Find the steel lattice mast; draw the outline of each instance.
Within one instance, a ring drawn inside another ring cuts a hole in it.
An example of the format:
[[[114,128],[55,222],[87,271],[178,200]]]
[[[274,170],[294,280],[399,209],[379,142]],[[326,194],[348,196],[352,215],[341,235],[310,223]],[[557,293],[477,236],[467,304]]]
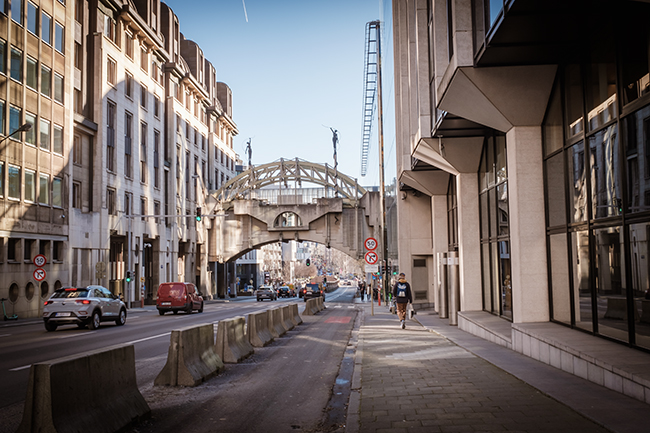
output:
[[[375,106],[375,97],[377,92],[378,82],[379,47],[380,29],[380,25],[379,21],[373,21],[366,24],[366,38],[365,53],[364,76],[364,83],[362,115],[363,120],[362,135],[361,158],[361,177],[367,174],[368,159]]]

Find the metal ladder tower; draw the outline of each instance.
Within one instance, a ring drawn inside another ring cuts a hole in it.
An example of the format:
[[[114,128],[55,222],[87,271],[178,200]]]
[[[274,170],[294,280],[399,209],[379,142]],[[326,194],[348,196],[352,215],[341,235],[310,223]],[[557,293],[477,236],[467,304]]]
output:
[[[364,85],[362,111],[363,124],[362,131],[361,162],[361,176],[366,176],[367,172],[369,150],[376,99],[378,79],[380,24],[379,20],[366,23],[364,78]]]

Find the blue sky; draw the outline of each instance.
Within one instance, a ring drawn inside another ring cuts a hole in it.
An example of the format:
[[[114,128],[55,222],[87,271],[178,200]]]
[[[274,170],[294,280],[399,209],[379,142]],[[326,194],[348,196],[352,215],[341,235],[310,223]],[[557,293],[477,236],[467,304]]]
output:
[[[383,9],[390,11],[390,1],[374,0],[245,0],[245,11],[242,0],[197,1],[189,0],[163,0],[179,18],[181,30],[185,37],[199,44],[205,56],[217,68],[217,79],[229,85],[233,93],[233,117],[240,134],[234,138],[234,149],[246,163],[245,149],[248,138],[252,140],[253,164],[262,164],[284,158],[299,158],[315,162],[333,164],[332,127],[339,132],[338,162],[340,171],[359,180],[360,185],[379,185],[378,167],[377,123],[373,127],[368,174],[362,178],[360,174],[365,28],[367,22],[379,19],[384,20]],[[393,96],[392,72],[384,64],[384,106],[385,150],[387,158],[386,180],[389,184],[395,173],[394,155],[393,110],[386,105]],[[392,44],[388,39],[382,48],[385,54],[392,54]]]

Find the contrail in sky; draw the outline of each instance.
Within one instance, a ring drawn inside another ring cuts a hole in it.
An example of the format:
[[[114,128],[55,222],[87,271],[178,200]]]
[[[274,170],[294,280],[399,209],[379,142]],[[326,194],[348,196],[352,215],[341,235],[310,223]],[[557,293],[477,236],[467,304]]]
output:
[[[246,22],[248,23],[247,10],[246,12],[245,0],[242,0],[242,2],[244,10]]]

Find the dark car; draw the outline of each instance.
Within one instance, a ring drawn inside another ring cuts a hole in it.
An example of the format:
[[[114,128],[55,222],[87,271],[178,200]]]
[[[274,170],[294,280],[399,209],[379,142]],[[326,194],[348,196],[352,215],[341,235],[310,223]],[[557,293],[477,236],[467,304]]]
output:
[[[257,291],[256,293],[257,301],[261,301],[264,299],[268,299],[272,301],[277,299],[277,294],[275,290],[270,286],[260,286]]]
[[[55,331],[59,325],[75,324],[80,328],[88,327],[92,330],[98,329],[101,322],[112,321],[119,326],[126,324],[126,306],[118,297],[102,286],[89,286],[80,288],[70,287],[56,290],[44,304],[43,313],[44,325],[47,331]]]
[[[278,297],[284,297],[289,298],[294,296],[293,290],[291,289],[287,286],[281,286],[278,290]]]
[[[176,314],[180,311],[184,311],[188,314],[191,314],[193,310],[198,310],[199,314],[203,312],[204,303],[203,298],[192,283],[179,282],[165,283],[160,284],[157,294],[157,308],[160,315],[164,315],[168,310]]]
[[[321,285],[315,283],[307,284],[303,290],[303,296],[305,303],[309,299],[320,297],[322,297],[322,300],[325,301],[325,295]]]

